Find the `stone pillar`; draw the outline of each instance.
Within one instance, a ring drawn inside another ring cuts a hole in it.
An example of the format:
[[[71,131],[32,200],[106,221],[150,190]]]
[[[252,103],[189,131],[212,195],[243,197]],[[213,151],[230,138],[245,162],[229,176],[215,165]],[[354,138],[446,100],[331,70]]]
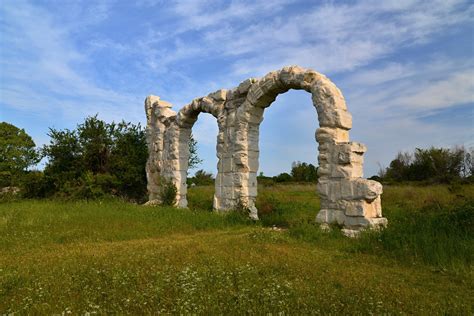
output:
[[[160,179],[162,175],[165,151],[164,152],[166,125],[167,121],[177,114],[171,110],[172,105],[168,102],[162,100],[157,96],[149,95],[145,101],[145,109],[147,118],[146,137],[149,155],[146,166],[147,182],[147,187],[149,195],[149,203],[161,203],[159,195],[160,191]]]
[[[178,141],[179,145],[178,147],[179,155],[175,165],[176,169],[176,175],[175,173],[174,183],[177,189],[177,206],[183,208],[187,208],[187,179],[189,154],[190,156],[189,147],[189,142],[191,134],[191,128],[184,128],[182,127],[178,129]]]

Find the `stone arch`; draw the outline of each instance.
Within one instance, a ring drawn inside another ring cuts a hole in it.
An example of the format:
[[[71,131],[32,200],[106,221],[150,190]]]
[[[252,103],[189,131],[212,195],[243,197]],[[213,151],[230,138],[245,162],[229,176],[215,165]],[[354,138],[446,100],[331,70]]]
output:
[[[317,111],[320,128],[316,131],[316,139],[319,144],[318,169],[319,179],[317,189],[321,199],[321,209],[317,217],[318,221],[324,223],[337,223],[343,225],[348,229],[359,229],[363,227],[383,224],[387,221],[382,217],[380,199],[382,187],[378,182],[362,179],[363,173],[363,153],[367,150],[364,145],[349,141],[349,131],[352,127],[352,116],[347,110],[345,101],[341,92],[327,77],[314,71],[296,67],[286,67],[278,71],[271,72],[251,85],[246,99],[238,110],[237,117],[238,125],[237,136],[234,149],[236,178],[241,182],[236,183],[236,188],[239,192],[240,203],[246,205],[253,217],[257,217],[257,210],[254,205],[257,194],[257,178],[259,151],[258,145],[259,135],[259,127],[262,121],[265,108],[269,107],[279,94],[284,93],[291,89],[300,89],[311,93],[313,104]]]
[[[217,119],[220,133],[223,128],[222,112],[226,95],[226,90],[219,90],[205,97],[197,98],[190,103],[186,105],[177,112],[171,110],[172,105],[156,96],[149,96],[145,101],[145,107],[147,115],[147,141],[149,149],[149,158],[147,164],[147,176],[149,196],[149,202],[158,204],[161,203],[159,194],[162,178],[171,181],[177,189],[176,207],[187,207],[187,187],[186,182],[188,169],[189,147],[189,141],[191,134],[192,128],[197,120],[200,113],[209,113]],[[219,150],[222,146],[217,145],[217,156],[220,157]],[[220,139],[218,134],[217,143],[221,143]]]
[[[160,135],[149,137],[150,160],[161,160],[161,164],[151,161],[147,167],[147,174],[151,172],[155,166],[162,166],[161,175],[172,180],[178,188],[178,206],[186,207],[186,188],[185,181],[189,151],[187,144],[191,128],[200,112],[210,113],[217,118],[219,130],[217,141],[218,171],[215,184],[214,209],[218,211],[228,211],[242,206],[248,209],[251,217],[258,219],[258,211],[255,206],[259,152],[259,127],[263,119],[264,110],[275,100],[278,95],[292,89],[300,89],[311,93],[313,104],[317,111],[320,128],[316,131],[319,153],[318,159],[319,165],[317,190],[321,198],[321,209],[316,218],[319,223],[337,223],[344,226],[348,232],[372,226],[386,225],[386,219],[382,217],[380,197],[383,188],[380,183],[362,178],[363,153],[367,150],[364,145],[349,141],[349,131],[352,126],[352,117],[348,111],[342,93],[327,77],[312,70],[294,66],[289,66],[277,71],[272,71],[260,79],[251,78],[244,81],[237,87],[229,90],[219,90],[205,97],[196,99],[184,107],[176,114],[170,115],[158,101],[151,114],[157,112],[158,123],[154,123],[153,115],[149,115],[147,106],[148,130],[158,129]],[[161,154],[151,152],[158,144],[163,144]],[[149,178],[150,201],[154,192],[150,186],[150,175]]]

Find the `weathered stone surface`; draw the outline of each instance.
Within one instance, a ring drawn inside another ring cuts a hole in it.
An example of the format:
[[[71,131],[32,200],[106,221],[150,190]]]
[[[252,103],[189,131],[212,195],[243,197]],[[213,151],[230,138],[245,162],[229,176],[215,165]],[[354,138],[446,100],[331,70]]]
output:
[[[329,143],[344,142],[348,142],[349,140],[349,134],[347,130],[342,129],[338,128],[322,127],[317,129],[316,134],[316,140],[320,143]]]
[[[314,135],[318,143],[319,181],[316,187],[321,199],[321,210],[316,217],[317,221],[326,225],[334,223],[344,225],[347,235],[355,236],[359,230],[368,227],[380,227],[386,225],[386,219],[382,217],[381,202],[382,187],[380,183],[362,178],[363,172],[363,155],[367,149],[364,145],[349,141],[349,131],[352,127],[352,117],[348,111],[342,93],[327,77],[310,69],[305,69],[298,66],[291,66],[269,73],[260,79],[249,78],[230,90],[221,89],[199,98],[186,105],[177,113],[171,110],[172,105],[156,96],[148,96],[145,101],[145,108],[147,119],[147,140],[149,151],[149,158],[146,166],[150,204],[159,203],[160,179],[170,180],[177,188],[177,207],[187,207],[186,195],[187,191],[186,182],[189,152],[188,143],[192,128],[201,112],[209,113],[216,117],[219,130],[216,142],[216,152],[218,159],[213,206],[218,211],[227,211],[240,207],[246,208],[251,218],[258,219],[258,211],[255,206],[257,191],[257,174],[259,166],[259,127],[263,119],[264,109],[270,105],[278,95],[292,89],[301,89],[311,93],[313,104],[318,114],[319,127]]]
[[[209,94],[209,97],[213,98],[216,101],[225,101],[227,97],[227,90],[225,89],[221,89]]]

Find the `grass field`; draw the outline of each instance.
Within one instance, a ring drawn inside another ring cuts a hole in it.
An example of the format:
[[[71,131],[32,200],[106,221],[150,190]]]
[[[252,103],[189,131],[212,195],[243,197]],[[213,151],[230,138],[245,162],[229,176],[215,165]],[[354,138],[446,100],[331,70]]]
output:
[[[336,228],[329,233],[321,232],[313,221],[320,205],[313,186],[299,185],[261,187],[257,205],[261,213],[261,221],[255,223],[236,213],[223,216],[211,212],[213,187],[191,187],[189,194],[190,210],[135,205],[115,200],[70,202],[50,201],[13,201],[0,204],[0,313],[39,314],[104,314],[117,313],[138,314],[165,313],[188,314],[384,314],[474,314],[474,186],[387,186],[382,197],[384,214],[389,220],[389,227],[380,233],[367,233],[358,239],[344,238]]]

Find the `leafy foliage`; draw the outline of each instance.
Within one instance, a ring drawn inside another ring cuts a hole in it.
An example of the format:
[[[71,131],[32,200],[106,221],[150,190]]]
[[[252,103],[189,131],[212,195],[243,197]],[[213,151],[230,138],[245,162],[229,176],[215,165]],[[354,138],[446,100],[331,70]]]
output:
[[[198,150],[197,146],[197,142],[194,138],[192,133],[189,140],[189,150],[188,167],[189,169],[193,169],[197,167],[198,165],[202,163],[202,160],[198,157],[197,150]]]
[[[189,178],[189,181],[188,181],[190,184],[193,183],[196,185],[209,185],[214,184],[214,178],[212,173],[209,173],[201,169],[195,173],[194,177]]]
[[[143,200],[146,193],[146,179],[145,166],[147,158],[147,151],[145,133],[140,124],[136,125],[124,122],[110,124],[98,119],[97,115],[85,119],[84,123],[78,125],[75,130],[61,130],[51,129],[48,135],[51,139],[50,144],[43,147],[43,153],[48,159],[44,172],[47,191],[45,195],[54,195],[63,197],[84,198],[95,198],[108,194],[121,196],[135,200]]]
[[[109,162],[109,172],[115,176],[118,183],[115,187],[119,195],[127,196],[136,200],[140,200],[146,193],[146,178],[145,167],[148,155],[145,133],[140,124],[134,125],[129,123],[121,122],[116,127],[114,131],[114,140]]]
[[[14,184],[18,178],[20,176],[25,173],[28,168],[39,162],[40,156],[35,148],[35,144],[31,137],[26,133],[24,129],[20,129],[13,125],[2,121],[0,124],[0,187],[7,186]]]
[[[430,147],[432,148],[424,149],[417,148],[413,154],[407,153],[398,153],[397,157],[392,161],[387,169],[382,171],[379,175],[383,180],[399,182],[402,181],[425,181],[435,183],[448,183],[457,180],[473,178],[472,154],[473,148],[470,153],[461,147],[450,149]]]
[[[292,178],[290,174],[286,173],[282,173],[274,177],[275,182],[281,183],[282,182],[291,182],[292,180]]]
[[[258,177],[259,183],[263,183],[267,186],[273,183],[284,183],[305,182],[309,182],[316,183],[318,179],[317,170],[319,169],[312,164],[298,161],[294,161],[292,164],[290,174],[285,172],[281,173],[273,178],[265,177],[262,172]]]
[[[173,182],[169,180],[162,177],[160,180],[160,199],[163,205],[168,206],[174,206],[176,202],[177,196],[177,189]]]
[[[298,161],[292,163],[292,167],[291,172],[292,180],[298,182],[316,182],[318,178],[317,175],[317,169],[314,165],[303,162]]]
[[[114,141],[113,137],[115,136],[115,123],[109,124],[97,118],[97,114],[96,116],[86,118],[84,122],[77,127],[77,134],[81,150],[83,167],[86,170],[90,171],[94,174],[108,172],[111,152]]]

